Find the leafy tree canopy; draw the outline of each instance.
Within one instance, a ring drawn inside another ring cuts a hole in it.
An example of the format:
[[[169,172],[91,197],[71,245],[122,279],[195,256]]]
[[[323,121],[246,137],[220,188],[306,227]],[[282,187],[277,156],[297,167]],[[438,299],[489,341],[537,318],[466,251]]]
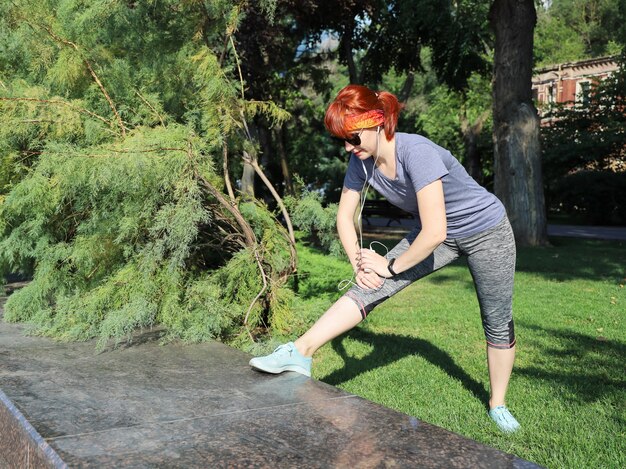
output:
[[[626,43],[626,5],[619,0],[552,0],[537,7],[538,18],[535,34],[535,55],[536,65],[542,66],[608,55],[618,55]]]

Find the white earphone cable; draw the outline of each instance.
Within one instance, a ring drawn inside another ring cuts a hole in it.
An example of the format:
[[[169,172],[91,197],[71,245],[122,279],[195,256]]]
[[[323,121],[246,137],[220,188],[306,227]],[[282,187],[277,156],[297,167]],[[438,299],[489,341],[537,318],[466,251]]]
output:
[[[371,185],[365,164],[362,159],[361,162],[365,175],[365,179],[360,196],[359,213],[357,218],[357,222],[359,235],[359,249],[363,249],[362,215],[368,191]],[[345,279],[338,283],[338,288],[340,291],[345,289],[350,285],[354,285],[358,286],[354,281],[356,277],[356,273],[353,273],[351,279]],[[373,167],[373,172],[379,157],[379,144],[381,127],[377,127],[376,153]],[[375,250],[371,247],[375,244],[379,244],[384,247],[386,251],[385,255],[388,253],[389,249],[382,243],[378,241],[371,241],[369,249],[371,250]],[[384,285],[386,280],[383,276],[383,283],[380,288]],[[374,175],[372,172],[372,179]]]

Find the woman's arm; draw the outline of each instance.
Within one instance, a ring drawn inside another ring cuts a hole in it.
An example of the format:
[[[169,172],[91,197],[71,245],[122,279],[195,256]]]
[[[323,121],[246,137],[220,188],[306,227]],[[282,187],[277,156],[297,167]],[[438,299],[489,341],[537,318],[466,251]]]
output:
[[[446,239],[447,233],[447,228],[444,195],[442,182],[440,179],[429,184],[416,193],[417,197],[418,207],[422,228],[420,232],[407,251],[397,258],[393,266],[393,270],[397,273],[405,271],[418,264],[426,258]]]
[[[360,247],[354,224],[354,216],[360,203],[360,193],[343,187],[337,215],[337,228],[340,239],[355,273],[355,279],[358,286],[365,289],[379,288],[382,284],[382,280],[380,276],[372,270],[367,271],[360,266],[360,256],[359,258]]]
[[[444,195],[442,181],[438,179],[419,190],[416,194],[422,229],[407,251],[398,257],[393,264],[393,270],[398,273],[408,270],[426,258],[446,239],[447,229]],[[385,277],[393,276],[387,268],[388,262],[385,258],[368,250],[363,250],[361,254],[363,261],[360,267],[373,270],[379,275]]]
[[[352,265],[354,273],[358,271],[358,256],[360,248],[354,224],[354,216],[359,205],[360,201],[360,193],[344,187],[341,194],[337,215],[337,231],[345,251]]]

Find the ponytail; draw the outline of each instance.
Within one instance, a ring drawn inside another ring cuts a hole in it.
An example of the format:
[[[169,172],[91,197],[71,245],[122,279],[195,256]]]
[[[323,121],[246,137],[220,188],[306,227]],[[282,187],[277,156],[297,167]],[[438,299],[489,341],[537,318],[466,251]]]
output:
[[[384,126],[385,134],[388,141],[394,136],[400,112],[403,106],[395,95],[386,91],[382,91],[377,93],[378,102],[384,113],[384,119],[385,117]]]

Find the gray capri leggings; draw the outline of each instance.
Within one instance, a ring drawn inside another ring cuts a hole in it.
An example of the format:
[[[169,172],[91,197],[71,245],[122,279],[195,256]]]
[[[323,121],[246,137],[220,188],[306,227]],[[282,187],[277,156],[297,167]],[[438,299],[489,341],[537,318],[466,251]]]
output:
[[[345,295],[353,300],[359,308],[364,319],[376,306],[417,280],[443,267],[463,255],[467,256],[470,271],[472,275],[479,302],[484,332],[488,346],[501,349],[508,349],[515,345],[514,323],[512,317],[512,301],[516,254],[515,242],[509,219],[505,216],[497,225],[480,233],[468,237],[456,239],[447,239],[434,250],[432,254],[420,263],[392,278],[386,279],[381,288],[367,290],[355,285]],[[419,233],[419,228],[415,228],[386,255],[387,258],[397,257],[407,250]]]

